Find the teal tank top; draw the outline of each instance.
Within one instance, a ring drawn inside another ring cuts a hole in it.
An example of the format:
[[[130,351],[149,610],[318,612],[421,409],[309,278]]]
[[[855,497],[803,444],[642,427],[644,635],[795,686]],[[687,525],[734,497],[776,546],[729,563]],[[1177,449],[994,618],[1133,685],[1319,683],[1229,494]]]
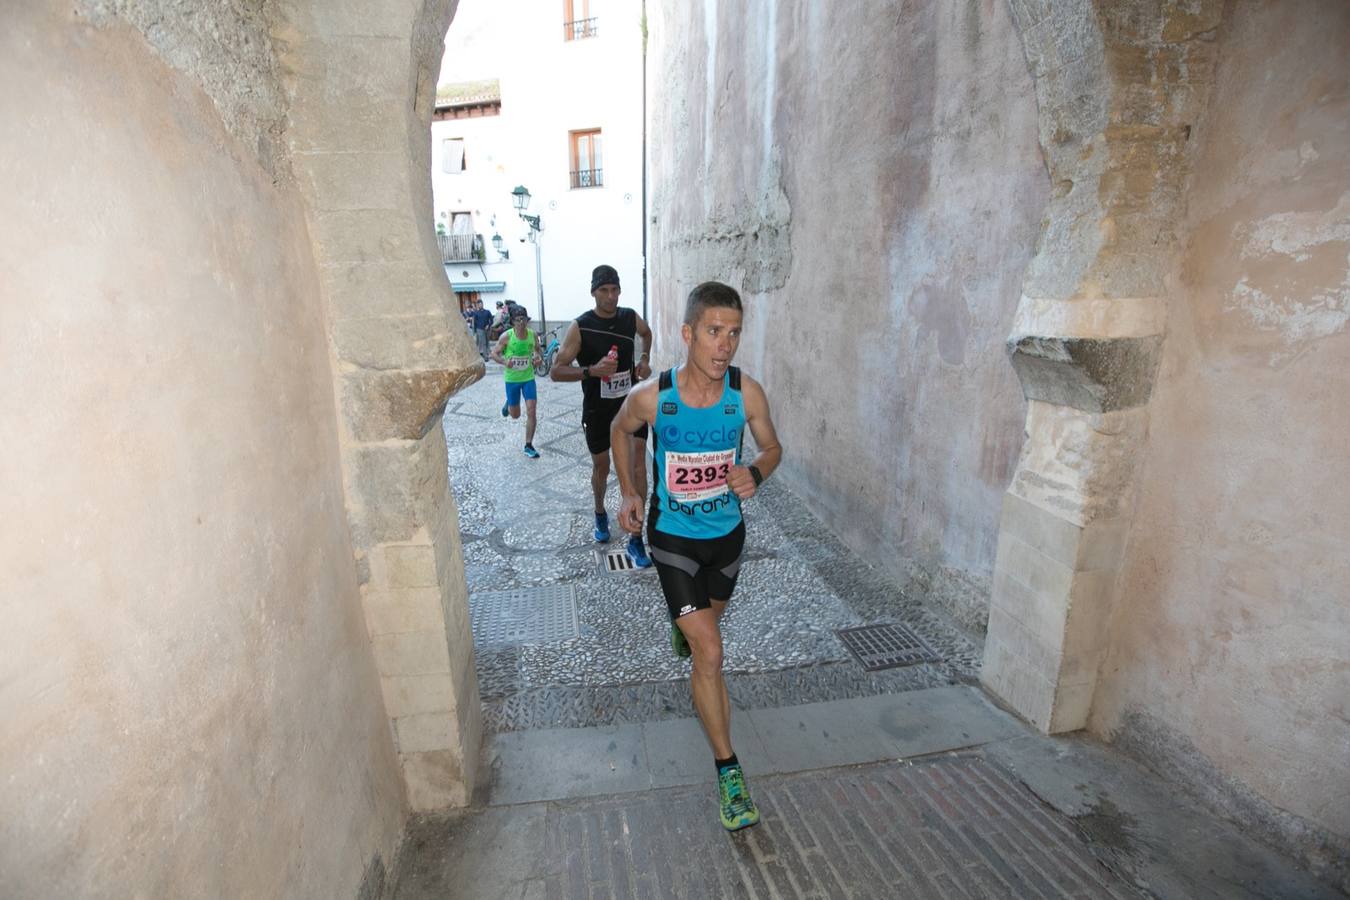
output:
[[[713,539],[730,533],[741,521],[740,499],[726,486],[726,475],[731,466],[740,464],[745,415],[740,388],[741,374],[737,367],[728,367],[721,398],[710,407],[688,407],[681,400],[672,368],[660,374],[656,416],[652,433],[654,486],[650,515],[652,527],[667,534],[696,539]]]

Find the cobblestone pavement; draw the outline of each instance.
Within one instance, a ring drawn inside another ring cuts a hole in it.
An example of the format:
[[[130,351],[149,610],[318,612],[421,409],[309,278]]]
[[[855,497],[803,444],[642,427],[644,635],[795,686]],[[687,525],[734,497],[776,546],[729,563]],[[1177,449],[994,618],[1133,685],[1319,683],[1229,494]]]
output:
[[[1095,859],[1071,820],[1048,808],[996,763],[973,753],[760,779],[752,783],[762,816],[761,825],[728,836],[716,820],[709,787],[688,787],[597,799],[490,810],[454,821],[423,819],[408,834],[409,865],[401,875],[395,896],[406,899],[447,895],[455,887],[470,885],[487,897],[594,898],[1121,898],[1141,895]],[[531,859],[511,872],[443,862],[447,856],[479,844],[501,853],[519,849],[512,858]]]
[[[444,416],[451,482],[457,497],[466,570],[476,629],[502,610],[494,603],[500,592],[568,584],[575,590],[575,634],[522,643],[477,641],[476,654],[486,727],[491,731],[612,724],[689,716],[692,709],[687,685],[688,663],[675,659],[668,646],[669,622],[654,572],[605,573],[591,534],[590,465],[580,425],[581,386],[539,381],[537,461],[522,454],[524,424],[501,416],[504,397],[500,367],[490,363],[484,379],[452,398]],[[746,507],[747,549],[738,587],[724,619],[725,659],[731,701],[742,709],[858,697],[974,681],[982,649],[940,616],[908,597],[838,542],[782,483],[772,478]],[[833,632],[839,628],[893,621],[908,626],[941,656],[941,661],[869,673],[852,658]],[[612,475],[607,502],[614,534],[610,549],[622,548],[621,531],[614,520],[620,498]]]

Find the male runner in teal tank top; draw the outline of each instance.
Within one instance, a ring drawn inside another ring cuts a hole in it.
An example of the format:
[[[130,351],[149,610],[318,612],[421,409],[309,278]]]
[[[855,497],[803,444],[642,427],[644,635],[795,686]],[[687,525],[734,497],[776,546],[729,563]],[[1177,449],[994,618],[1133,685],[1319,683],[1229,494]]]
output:
[[[736,583],[745,535],[740,506],[778,465],[782,454],[763,387],[731,365],[741,337],[743,306],[738,292],[722,283],[708,282],[695,287],[687,299],[682,335],[688,350],[685,364],[633,389],[613,421],[610,439],[617,458],[627,458],[635,433],[650,426],[655,486],[648,521],[648,545],[673,620],[672,643],[678,655],[692,655],[691,690],[696,708],[714,754],[718,774],[721,823],[730,831],[757,824],[759,817],[731,742],[729,700],[722,671],[723,648],[719,622]],[[643,523],[643,499],[631,471],[617,469],[623,501],[619,516],[620,525],[631,532],[640,531]],[[749,428],[760,451],[749,466],[740,457],[744,426]]]

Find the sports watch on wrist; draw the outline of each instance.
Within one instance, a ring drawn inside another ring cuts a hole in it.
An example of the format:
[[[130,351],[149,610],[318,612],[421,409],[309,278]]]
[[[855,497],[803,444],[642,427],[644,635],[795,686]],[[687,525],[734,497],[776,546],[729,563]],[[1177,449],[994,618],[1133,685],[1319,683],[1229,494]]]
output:
[[[758,487],[762,484],[764,477],[757,467],[753,465],[748,466],[748,470],[754,481],[756,487]]]
[[[581,370],[582,378],[584,379],[589,377],[589,366],[583,366]]]

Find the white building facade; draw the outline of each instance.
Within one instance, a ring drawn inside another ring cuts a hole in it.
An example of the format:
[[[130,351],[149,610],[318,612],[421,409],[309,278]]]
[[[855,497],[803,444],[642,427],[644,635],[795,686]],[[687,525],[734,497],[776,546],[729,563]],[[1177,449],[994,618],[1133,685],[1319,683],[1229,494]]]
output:
[[[511,190],[522,184],[533,195],[527,213],[541,218],[538,246],[544,308],[549,324],[566,322],[593,306],[588,285],[592,267],[606,262],[620,271],[624,305],[643,310],[643,44],[641,0],[462,0],[447,36],[436,119],[432,125],[434,209],[447,258],[447,274],[462,301],[475,293],[490,310],[498,300],[514,300],[540,319],[534,236],[513,207]],[[493,235],[501,235],[503,254],[494,250]]]

